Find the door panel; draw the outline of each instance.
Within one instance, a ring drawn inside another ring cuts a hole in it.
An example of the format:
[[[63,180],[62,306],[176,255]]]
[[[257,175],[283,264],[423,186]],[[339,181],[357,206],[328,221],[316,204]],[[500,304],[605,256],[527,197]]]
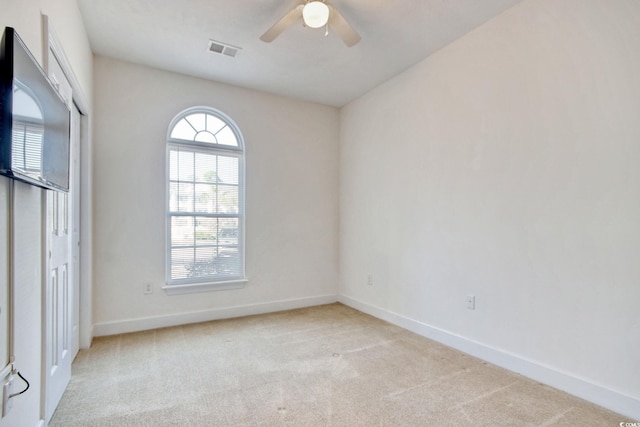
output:
[[[69,231],[69,194],[51,191],[46,191],[47,221],[47,264],[48,278],[44,295],[46,311],[44,315],[45,342],[43,347],[45,352],[45,397],[44,401],[46,421],[49,421],[67,386],[71,376],[72,351],[71,328],[73,319],[71,307],[73,303],[70,273],[72,271],[71,242]]]
[[[78,159],[80,135],[80,115],[72,100],[72,88],[52,53],[48,71],[49,77],[70,107],[71,113],[70,188],[69,192],[45,191],[44,199],[46,216],[44,220],[46,235],[45,271],[47,272],[44,295],[43,332],[43,365],[42,414],[47,425],[50,420],[71,378],[71,364],[78,350],[79,336],[78,320],[79,316],[79,204],[77,200],[79,181],[79,166]]]

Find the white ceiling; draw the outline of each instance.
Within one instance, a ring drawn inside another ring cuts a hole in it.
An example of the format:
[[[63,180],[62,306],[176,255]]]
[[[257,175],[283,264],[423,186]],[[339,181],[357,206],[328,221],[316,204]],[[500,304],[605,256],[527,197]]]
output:
[[[349,49],[334,33],[324,38],[324,30],[304,28],[301,22],[289,28],[270,44],[258,39],[267,29],[297,4],[296,0],[78,0],[94,53],[161,69],[334,106],[342,106],[448,44],[521,0],[330,0],[362,37],[359,43]],[[238,56],[233,58],[208,52],[209,38],[242,48]]]

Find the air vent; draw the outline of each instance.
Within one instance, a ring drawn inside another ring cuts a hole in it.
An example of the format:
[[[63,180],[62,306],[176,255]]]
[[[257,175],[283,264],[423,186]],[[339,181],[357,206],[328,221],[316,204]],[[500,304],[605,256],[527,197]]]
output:
[[[209,46],[208,50],[213,53],[228,56],[234,58],[238,55],[241,48],[233,46],[220,42],[212,40],[209,40]]]

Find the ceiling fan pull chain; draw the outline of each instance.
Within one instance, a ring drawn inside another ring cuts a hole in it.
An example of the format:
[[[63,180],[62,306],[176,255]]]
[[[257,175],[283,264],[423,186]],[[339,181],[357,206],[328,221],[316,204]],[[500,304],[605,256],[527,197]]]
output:
[[[328,21],[325,27],[325,32],[324,36],[327,37],[329,33],[329,29],[328,31],[329,26]]]

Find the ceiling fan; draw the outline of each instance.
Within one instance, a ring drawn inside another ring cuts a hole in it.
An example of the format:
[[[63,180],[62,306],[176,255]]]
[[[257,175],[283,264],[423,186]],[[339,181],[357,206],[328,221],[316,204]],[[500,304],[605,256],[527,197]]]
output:
[[[297,21],[302,18],[305,26],[312,28],[318,28],[325,27],[325,36],[328,35],[328,30],[329,26],[341,38],[348,47],[353,46],[361,40],[360,36],[351,26],[331,3],[324,0],[303,0],[287,13],[261,36],[260,39],[266,42],[271,42],[283,32],[288,27]]]

